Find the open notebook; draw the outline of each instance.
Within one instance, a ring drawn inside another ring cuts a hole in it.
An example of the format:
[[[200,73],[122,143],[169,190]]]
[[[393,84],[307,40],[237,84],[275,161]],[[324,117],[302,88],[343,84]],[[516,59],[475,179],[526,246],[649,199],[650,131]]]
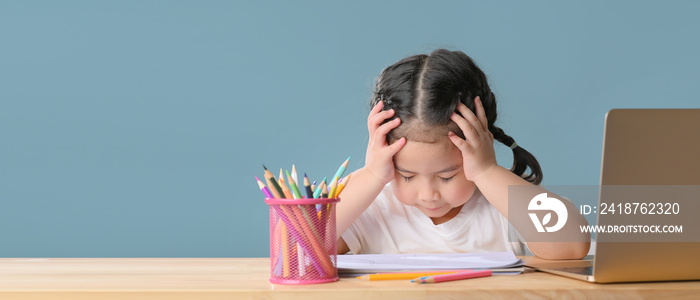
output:
[[[486,252],[482,253],[436,253],[414,254],[375,254],[337,255],[337,264],[339,274],[362,274],[384,272],[404,272],[428,270],[453,270],[476,269],[489,269],[498,274],[518,274],[522,272],[524,263],[511,252]]]

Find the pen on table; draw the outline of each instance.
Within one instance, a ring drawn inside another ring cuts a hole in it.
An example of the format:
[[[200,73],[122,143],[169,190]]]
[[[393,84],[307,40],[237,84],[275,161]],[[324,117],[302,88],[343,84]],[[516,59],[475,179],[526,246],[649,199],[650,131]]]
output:
[[[472,271],[470,270],[443,270],[441,271],[434,271],[412,272],[386,273],[382,273],[370,274],[362,276],[356,277],[359,279],[367,279],[371,281],[380,280],[399,280],[414,279],[422,277],[437,275],[451,274]]]
[[[268,183],[268,185],[272,187],[271,191],[274,196],[274,198],[284,198],[284,194],[281,188],[275,179],[273,174],[267,169],[265,165],[263,165],[263,166],[265,170],[265,177]]]
[[[268,187],[266,187],[262,181],[256,176],[255,177],[257,182],[261,190],[267,198],[275,198],[274,196],[271,192]]]
[[[420,284],[427,283],[435,283],[451,281],[482,277],[487,277],[492,275],[492,270],[479,270],[477,271],[473,271],[458,273],[422,277],[411,280],[411,282]]]

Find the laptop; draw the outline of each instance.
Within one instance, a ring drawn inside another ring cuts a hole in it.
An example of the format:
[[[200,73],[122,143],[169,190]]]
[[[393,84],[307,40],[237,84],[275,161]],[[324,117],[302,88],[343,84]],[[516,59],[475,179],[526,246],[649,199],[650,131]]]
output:
[[[601,193],[599,193],[598,206],[602,203],[618,202],[624,206],[625,202],[656,202],[660,201],[658,196],[642,194],[634,197],[621,197],[602,192],[608,186],[662,186],[675,189],[700,187],[700,109],[613,109],[606,114],[605,123],[601,175]],[[597,283],[692,280],[700,280],[700,242],[665,241],[625,242],[606,240],[606,234],[598,232],[595,247],[595,256],[575,261],[555,261],[538,263],[527,266],[546,272]],[[622,218],[619,214],[597,214],[597,225],[614,223],[615,218]],[[700,194],[695,194],[693,198],[700,202]],[[697,211],[690,211],[690,215],[700,215]],[[661,201],[674,201],[667,197]]]

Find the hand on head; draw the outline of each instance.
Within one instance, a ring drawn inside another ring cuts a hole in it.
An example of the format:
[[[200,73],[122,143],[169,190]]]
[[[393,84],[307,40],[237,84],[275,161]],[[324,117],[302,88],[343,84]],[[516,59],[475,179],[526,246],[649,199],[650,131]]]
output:
[[[454,133],[450,131],[448,136],[454,145],[459,148],[462,154],[464,171],[467,179],[473,181],[481,174],[492,166],[497,165],[494,147],[494,139],[493,135],[488,129],[488,123],[482,103],[478,96],[474,99],[476,115],[465,105],[460,102],[457,107],[457,111],[463,116],[453,112],[450,119],[457,124],[464,134],[465,139],[461,138]]]
[[[398,118],[383,124],[385,120],[390,118],[395,114],[393,109],[382,111],[383,102],[379,101],[373,108],[368,117],[369,142],[367,147],[365,168],[372,174],[385,184],[393,180],[395,171],[393,161],[393,156],[406,144],[406,138],[403,137],[390,145],[387,141],[387,135],[389,131],[399,126],[401,122]]]

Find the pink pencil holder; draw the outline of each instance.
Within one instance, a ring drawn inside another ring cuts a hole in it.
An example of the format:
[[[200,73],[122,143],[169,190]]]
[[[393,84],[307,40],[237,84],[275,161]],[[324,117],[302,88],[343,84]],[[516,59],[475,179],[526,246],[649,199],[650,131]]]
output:
[[[335,205],[339,200],[338,198],[328,199],[276,199],[268,198],[264,201],[270,206],[270,245],[271,273],[270,282],[281,284],[310,284],[331,282],[339,280],[337,269],[337,262]]]

